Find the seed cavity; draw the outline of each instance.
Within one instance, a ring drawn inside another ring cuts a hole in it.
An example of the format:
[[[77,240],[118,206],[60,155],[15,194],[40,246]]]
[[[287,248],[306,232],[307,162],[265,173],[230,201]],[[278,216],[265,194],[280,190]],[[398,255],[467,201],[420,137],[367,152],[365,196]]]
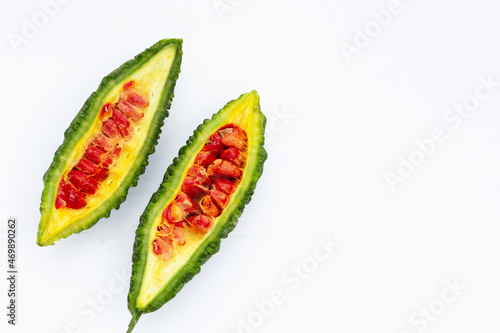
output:
[[[85,150],[84,156],[77,162],[73,168],[65,173],[59,185],[55,202],[55,209],[66,207],[72,209],[81,209],[87,206],[88,197],[96,194],[103,183],[110,185],[114,182],[108,177],[122,151],[123,143],[131,139],[137,122],[143,118],[145,109],[149,104],[148,95],[134,87],[135,83],[132,79],[124,84],[123,89],[115,103],[105,103],[101,108],[99,116],[102,122],[98,122],[101,127]],[[129,153],[125,153],[125,157],[129,158]]]
[[[247,139],[246,133],[240,128],[231,124],[220,128],[212,134],[196,157],[194,163],[190,166],[182,183],[181,190],[169,204],[163,210],[161,223],[157,226],[155,237],[152,243],[152,249],[156,256],[164,261],[172,260],[175,248],[186,244],[184,234],[187,229],[200,234],[206,234],[214,225],[214,219],[221,215],[231,200],[231,195],[237,190],[246,163]]]

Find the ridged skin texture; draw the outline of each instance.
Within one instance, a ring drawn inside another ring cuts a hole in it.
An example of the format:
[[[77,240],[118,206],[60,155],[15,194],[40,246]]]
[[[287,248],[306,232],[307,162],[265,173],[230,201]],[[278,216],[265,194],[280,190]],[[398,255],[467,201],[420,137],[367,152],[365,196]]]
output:
[[[257,92],[253,91],[247,94],[241,95],[239,99],[230,102],[210,119],[206,119],[195,131],[180,150],[178,156],[168,168],[159,189],[153,195],[140,220],[136,235],[132,260],[133,262],[131,283],[128,300],[129,309],[133,317],[128,330],[130,333],[141,315],[158,309],[176,295],[188,281],[201,271],[201,266],[214,254],[218,252],[222,238],[226,238],[235,227],[239,218],[243,212],[245,205],[249,203],[256,187],[256,184],[262,173],[267,154],[264,148],[264,134],[266,118],[260,111]],[[222,112],[248,95],[252,95],[257,101],[253,110],[258,120],[256,124],[258,128],[258,145],[249,149],[256,150],[255,158],[247,163],[255,166],[254,172],[244,175],[246,187],[241,189],[242,195],[232,198],[232,205],[231,212],[221,220],[217,221],[214,231],[203,240],[187,264],[180,269],[158,295],[144,308],[137,308],[136,301],[140,291],[148,253],[152,250],[149,241],[149,233],[153,225],[158,207],[163,207],[171,195],[171,189],[177,186],[181,174],[186,166],[186,161],[192,158],[190,148],[195,142],[206,141],[207,137],[202,137],[204,128],[215,123],[220,127],[227,123],[223,117]]]
[[[43,177],[44,187],[42,194],[40,209],[42,216],[38,231],[37,244],[41,246],[52,245],[57,240],[90,228],[97,223],[99,219],[109,217],[112,209],[118,209],[125,200],[130,187],[136,186],[140,175],[144,173],[147,165],[149,155],[153,153],[161,132],[161,128],[168,113],[174,94],[174,88],[179,75],[182,56],[182,39],[164,39],[139,54],[102,79],[97,90],[91,94],[64,134],[64,140],[55,153],[54,159],[48,170]],[[95,210],[85,222],[77,227],[64,229],[58,236],[45,242],[41,241],[44,230],[48,225],[47,215],[54,203],[60,176],[66,163],[67,158],[80,138],[84,136],[87,131],[91,130],[92,123],[100,109],[105,95],[121,82],[135,72],[150,59],[161,51],[173,45],[177,50],[157,109],[147,135],[146,143],[134,162],[127,177],[123,181],[119,188]]]

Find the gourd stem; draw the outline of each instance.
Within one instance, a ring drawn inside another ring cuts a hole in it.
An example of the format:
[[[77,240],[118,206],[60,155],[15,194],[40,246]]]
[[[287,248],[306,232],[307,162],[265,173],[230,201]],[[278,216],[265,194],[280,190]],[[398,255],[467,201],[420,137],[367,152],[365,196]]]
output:
[[[142,314],[141,312],[136,312],[133,316],[129,324],[129,326],[127,332],[127,333],[131,333],[134,328],[136,325],[138,321]]]

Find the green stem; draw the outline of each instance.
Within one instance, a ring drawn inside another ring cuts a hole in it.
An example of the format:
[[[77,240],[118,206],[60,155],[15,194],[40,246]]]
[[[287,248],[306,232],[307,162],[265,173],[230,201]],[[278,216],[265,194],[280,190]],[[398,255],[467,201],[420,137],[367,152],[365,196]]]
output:
[[[127,329],[127,333],[131,333],[134,328],[136,325],[142,314],[141,312],[136,312],[133,316],[129,324],[128,331]]]

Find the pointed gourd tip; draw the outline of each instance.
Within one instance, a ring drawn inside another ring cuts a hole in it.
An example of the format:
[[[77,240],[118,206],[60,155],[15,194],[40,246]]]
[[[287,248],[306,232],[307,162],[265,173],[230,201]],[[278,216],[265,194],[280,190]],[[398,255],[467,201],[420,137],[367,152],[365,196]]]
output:
[[[260,101],[260,97],[256,90],[252,90],[250,93],[252,94],[257,101]]]
[[[38,235],[37,238],[36,244],[41,247],[45,247],[46,246],[50,244],[47,244],[46,239],[44,242],[43,235]]]
[[[179,38],[175,38],[173,39],[169,39],[169,41],[174,43],[177,44],[178,48],[182,48],[183,43],[183,39]]]
[[[53,239],[55,238],[53,237],[49,237],[51,236],[46,233],[48,232],[37,233],[37,239],[36,244],[40,246],[40,247],[44,247],[52,245],[54,245],[56,241],[60,239],[60,238]]]
[[[247,97],[252,96],[254,98],[259,99],[259,96],[256,90],[252,90],[247,93],[243,94],[243,96]]]
[[[182,50],[183,40],[182,38],[164,38],[155,43],[153,46],[161,46],[161,48],[166,47],[173,44],[177,49]]]
[[[246,103],[250,103],[254,101],[260,102],[260,98],[256,90],[251,90],[251,91],[241,94],[236,100],[240,101],[241,102],[245,101]]]
[[[243,95],[244,99],[248,101],[249,104],[258,105],[260,102],[260,97],[257,92],[256,90],[251,90],[251,91]]]

